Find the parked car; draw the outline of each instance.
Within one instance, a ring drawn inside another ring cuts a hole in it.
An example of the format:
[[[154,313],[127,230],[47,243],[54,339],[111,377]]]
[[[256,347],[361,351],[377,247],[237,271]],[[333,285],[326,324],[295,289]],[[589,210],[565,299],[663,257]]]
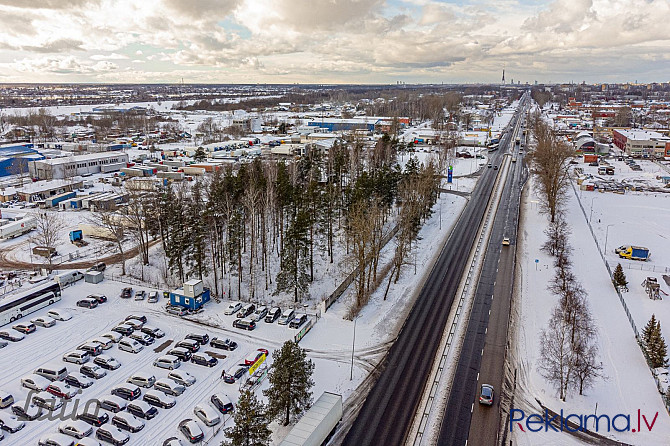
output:
[[[144,428],[145,424],[143,421],[137,418],[133,414],[121,412],[113,416],[111,423],[120,429],[128,431],[132,433],[138,432]]]
[[[126,287],[122,289],[120,297],[126,299],[131,298],[133,293],[133,291],[131,287]]]
[[[127,401],[117,396],[111,395],[106,395],[99,398],[98,399],[100,407],[115,413],[125,410],[127,405]]]
[[[290,322],[295,316],[295,310],[293,309],[288,309],[283,312],[281,317],[278,320],[278,324],[283,325],[288,325]]]
[[[268,310],[267,306],[259,306],[255,311],[251,317],[251,319],[255,322],[257,322],[261,320],[267,316]]]
[[[276,320],[281,316],[281,308],[279,307],[272,307],[268,312],[266,316],[265,317],[265,322],[268,323],[272,323]]]
[[[47,392],[40,392],[33,395],[32,398],[31,403],[38,407],[52,411],[60,408],[63,404],[62,400]]]
[[[161,378],[156,381],[154,385],[154,389],[162,392],[168,395],[173,396],[179,396],[185,391],[185,387],[171,380],[165,378]]]
[[[74,350],[74,351],[67,353],[62,357],[63,361],[78,364],[84,364],[90,360],[90,356],[88,352],[81,350]]]
[[[251,303],[247,303],[249,304],[246,304],[238,311],[236,316],[239,318],[244,318],[252,314],[255,310],[255,305]]]
[[[122,324],[131,326],[133,329],[138,331],[142,328],[144,324],[142,321],[135,319],[128,319]]]
[[[98,305],[98,301],[94,299],[85,298],[77,301],[76,305],[83,308],[95,309]]]
[[[50,317],[46,316],[40,316],[42,317],[37,317],[30,320],[30,322],[37,326],[43,327],[46,328],[52,327],[56,324],[56,320]]]
[[[21,379],[21,385],[26,388],[37,391],[45,391],[51,382],[50,380],[39,375],[31,374]]]
[[[85,364],[80,367],[80,373],[87,377],[95,379],[100,379],[106,376],[107,372],[98,365],[94,364]]]
[[[186,387],[193,385],[196,381],[196,378],[192,375],[185,371],[173,370],[168,373],[167,378],[172,380],[179,384],[180,384]]]
[[[217,358],[213,357],[208,354],[203,352],[199,352],[192,355],[191,362],[195,364],[200,365],[211,367],[217,366],[218,362]]]
[[[306,314],[299,314],[295,316],[295,317],[289,324],[290,329],[291,328],[296,328],[296,329],[303,325],[307,320],[308,318]]]
[[[76,389],[63,382],[53,382],[47,387],[46,391],[55,396],[59,398],[70,400],[80,392]]]
[[[227,414],[234,411],[234,406],[230,399],[227,395],[219,393],[215,393],[217,394],[212,395],[210,399],[211,403],[223,414]]]
[[[40,438],[38,441],[38,446],[74,446],[74,440],[69,436],[59,433],[48,433]]]
[[[164,332],[158,328],[146,325],[141,328],[141,332],[149,335],[155,338],[161,338],[165,336]]]
[[[141,396],[141,390],[137,385],[129,383],[124,383],[111,388],[111,394],[119,397],[124,399],[128,401],[133,401]]]
[[[268,354],[269,353],[267,349],[259,349],[255,351],[248,354],[245,359],[245,365],[250,366],[256,363],[263,355],[267,356]]]
[[[93,428],[88,424],[81,420],[66,420],[59,425],[58,430],[60,433],[68,435],[75,438],[80,439],[89,436],[93,432]]]
[[[167,354],[175,356],[181,360],[179,361],[185,362],[189,362],[192,356],[192,355],[191,351],[185,348],[181,347],[175,347],[167,352]]]
[[[24,421],[32,421],[38,418],[42,415],[42,408],[31,403],[28,403],[24,400],[17,402],[11,406],[11,410],[18,419]]]
[[[180,439],[179,439],[176,437],[170,437],[163,442],[162,446],[183,446],[183,444]]]
[[[233,327],[243,329],[250,331],[255,329],[256,328],[256,324],[255,322],[248,319],[237,319],[233,321]]]
[[[115,343],[117,343],[122,339],[123,335],[123,334],[114,331],[110,331],[110,332],[103,333],[101,336],[102,338],[106,338],[110,340]]]
[[[14,398],[12,394],[4,390],[0,389],[0,408],[5,408],[9,406],[14,402]]]
[[[36,331],[36,327],[35,324],[28,322],[20,322],[12,326],[13,329],[23,334],[30,334]]]
[[[106,264],[103,262],[99,262],[87,269],[88,272],[103,272],[106,268]]]
[[[52,309],[47,312],[47,316],[58,321],[66,321],[72,319],[72,315],[68,312],[64,310],[56,309]]]
[[[155,417],[158,413],[157,407],[152,406],[145,401],[140,400],[136,400],[128,403],[126,410],[131,414],[137,417],[149,420]]]
[[[239,302],[234,302],[230,303],[226,310],[224,312],[225,315],[232,315],[239,311],[242,307],[242,304]]]
[[[200,348],[200,344],[196,341],[189,339],[185,339],[175,344],[175,346],[189,350],[192,353],[198,352]]]
[[[91,294],[87,296],[87,298],[96,300],[99,303],[97,304],[101,304],[107,302],[108,298],[104,295],[98,294]]]
[[[144,290],[140,290],[135,293],[134,300],[139,301],[144,300],[146,297],[146,291]]]
[[[249,368],[249,366],[240,366],[231,374],[225,374],[224,377],[224,382],[228,383],[229,384],[234,384],[235,382],[246,374]]]
[[[77,387],[83,389],[90,387],[94,382],[92,379],[78,372],[72,372],[65,378],[64,382],[69,385],[73,387]]]
[[[237,343],[228,338],[224,339],[226,340],[213,337],[210,342],[210,346],[216,348],[231,351],[235,350],[238,346]]]
[[[482,384],[481,389],[479,400],[480,404],[488,405],[492,405],[494,400],[494,390],[492,385],[486,384]]]
[[[167,395],[161,392],[154,390],[149,390],[144,394],[143,399],[144,401],[153,406],[165,409],[173,408],[176,403],[175,398]]]
[[[137,332],[138,331],[135,332],[129,336],[129,339],[133,340],[139,343],[144,346],[147,346],[154,343],[154,338],[151,336],[142,332]]]
[[[100,344],[98,343],[91,342],[87,342],[78,346],[78,349],[87,352],[91,356],[97,356],[101,354],[102,354],[102,348]]]
[[[109,426],[101,426],[96,432],[96,438],[97,438],[105,442],[111,443],[115,446],[120,446],[129,442],[130,438],[128,434],[115,427]]]
[[[181,433],[192,443],[196,443],[200,441],[204,438],[204,433],[194,420],[190,419],[185,419],[179,423],[178,427]]]
[[[207,404],[199,404],[194,407],[194,412],[195,416],[201,420],[207,427],[211,427],[219,424],[221,420],[219,415],[214,408]]]
[[[180,367],[181,363],[180,359],[173,355],[165,355],[158,358],[154,361],[153,365],[160,368],[165,368],[171,370],[175,369]]]
[[[113,331],[125,336],[128,336],[134,332],[134,328],[131,326],[127,324],[121,324],[111,329]]]
[[[150,303],[154,303],[158,302],[159,298],[159,295],[157,291],[150,291],[148,295],[148,300],[146,300]]]
[[[15,433],[19,431],[25,427],[25,421],[19,420],[17,417],[6,412],[0,412],[0,429],[1,429],[10,433]]]
[[[166,307],[166,311],[170,314],[180,316],[184,316],[188,314],[188,312],[186,308],[179,306],[167,305]]]
[[[141,372],[137,372],[127,379],[127,382],[135,385],[141,387],[148,388],[152,387],[156,380],[155,376],[150,373],[139,371]]]
[[[94,364],[98,365],[103,368],[109,370],[114,370],[118,369],[121,365],[116,359],[108,355],[100,355],[93,360]]]
[[[190,333],[185,336],[185,339],[190,340],[196,341],[197,342],[202,346],[204,346],[208,344],[209,340],[209,338],[208,334],[204,333]]]
[[[143,324],[146,324],[148,321],[147,317],[144,315],[132,314],[128,316],[125,319],[126,322],[133,320],[135,320],[139,321]]]
[[[101,336],[93,339],[89,342],[96,344],[100,346],[102,350],[107,350],[113,347],[114,343],[110,338],[104,337]]]
[[[85,406],[76,416],[77,420],[81,420],[85,422],[94,427],[99,427],[108,422],[110,416],[105,412],[97,410],[97,407],[93,406],[94,407]]]

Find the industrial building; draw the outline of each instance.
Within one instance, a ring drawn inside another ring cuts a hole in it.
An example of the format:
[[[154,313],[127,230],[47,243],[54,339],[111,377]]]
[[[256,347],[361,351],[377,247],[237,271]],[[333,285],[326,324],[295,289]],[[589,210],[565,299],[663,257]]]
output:
[[[28,162],[46,158],[34,149],[33,143],[14,143],[10,144],[0,145],[0,177],[28,173]]]
[[[617,129],[613,131],[613,142],[617,147],[633,157],[650,158],[662,158],[666,156],[667,151],[666,147],[670,140],[670,138],[666,137],[660,133],[652,131],[633,129],[627,130],[621,129]]]
[[[128,154],[120,152],[107,152],[105,153],[97,153],[34,161],[28,163],[31,176],[34,178],[47,180],[69,178],[76,176],[100,173],[116,172],[126,167],[129,160]]]
[[[16,194],[22,201],[31,202],[40,202],[54,196],[74,191],[83,187],[83,181],[50,180],[52,181],[43,181],[31,183],[16,188]]]

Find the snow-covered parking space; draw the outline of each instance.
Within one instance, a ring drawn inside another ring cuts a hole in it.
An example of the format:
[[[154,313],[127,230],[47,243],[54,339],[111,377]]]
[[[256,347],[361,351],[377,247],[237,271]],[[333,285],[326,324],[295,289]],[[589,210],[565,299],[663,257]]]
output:
[[[158,379],[167,377],[169,370],[153,366],[154,360],[163,355],[190,332],[207,333],[209,337],[230,338],[239,345],[233,352],[202,345],[200,351],[215,353],[219,358],[218,364],[211,368],[184,361],[179,369],[196,377],[196,383],[188,387],[182,395],[175,397],[177,405],[168,409],[159,408],[159,414],[151,420],[145,420],[146,426],[140,432],[130,434],[130,444],[159,444],[170,436],[182,437],[177,428],[178,423],[185,418],[195,418],[208,439],[217,431],[217,441],[222,441],[221,424],[208,428],[192,414],[194,406],[201,403],[208,404],[212,393],[225,393],[234,402],[238,400],[241,380],[233,384],[227,384],[221,378],[222,371],[234,372],[248,354],[262,348],[272,351],[294,336],[297,330],[260,321],[256,330],[249,332],[231,327],[235,316],[224,316],[223,312],[229,302],[210,303],[205,311],[193,317],[199,317],[220,328],[212,327],[167,314],[164,309],[164,300],[151,304],[146,301],[123,300],[119,297],[121,289],[128,285],[116,282],[106,281],[96,285],[81,282],[64,290],[61,301],[23,318],[22,321],[45,315],[51,308],[65,309],[73,315],[73,319],[58,322],[51,328],[39,327],[22,341],[11,343],[0,351],[0,362],[4,366],[0,380],[0,389],[10,392],[18,402],[30,396],[28,389],[21,386],[21,378],[32,373],[37,368],[48,363],[54,363],[67,367],[68,372],[79,371],[80,365],[62,362],[62,356],[85,342],[108,332],[130,314],[144,315],[148,318],[147,324],[163,330],[166,335],[136,354],[122,351],[116,345],[102,352],[117,359],[121,364],[121,368],[107,371],[107,376],[96,380],[93,385],[83,390],[73,401],[56,411],[59,415],[52,420],[28,421],[24,430],[9,435],[9,444],[36,444],[41,435],[57,431],[58,424],[75,409],[81,409],[87,401],[108,394],[113,387],[124,382],[136,372],[145,371]],[[93,310],[76,307],[76,300],[93,293],[104,294],[110,299]],[[228,427],[233,421],[226,415],[221,417]],[[268,385],[267,380],[255,391],[260,395],[260,391]],[[10,414],[10,407],[1,410]],[[10,325],[2,328],[11,330]]]

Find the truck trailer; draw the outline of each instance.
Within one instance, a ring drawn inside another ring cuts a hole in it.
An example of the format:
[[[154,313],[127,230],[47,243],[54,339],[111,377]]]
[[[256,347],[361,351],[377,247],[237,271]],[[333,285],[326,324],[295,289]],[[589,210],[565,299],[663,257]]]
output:
[[[312,406],[303,416],[280,444],[280,446],[320,446],[327,443],[342,417],[342,399],[341,395],[328,392],[324,392]]]
[[[7,239],[16,237],[27,233],[31,231],[36,228],[36,221],[33,217],[30,217],[0,226],[0,239]]]

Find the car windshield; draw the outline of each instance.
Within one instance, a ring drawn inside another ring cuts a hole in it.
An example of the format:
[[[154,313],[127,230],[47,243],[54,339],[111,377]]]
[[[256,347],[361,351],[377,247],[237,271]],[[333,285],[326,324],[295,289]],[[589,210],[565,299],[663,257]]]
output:
[[[492,393],[490,388],[488,387],[482,387],[482,396],[488,398],[490,398]]]

